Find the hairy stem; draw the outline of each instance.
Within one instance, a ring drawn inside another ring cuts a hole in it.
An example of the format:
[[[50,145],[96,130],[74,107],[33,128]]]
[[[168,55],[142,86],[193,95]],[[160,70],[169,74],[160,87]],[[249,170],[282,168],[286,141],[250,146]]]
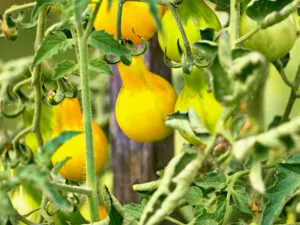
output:
[[[293,88],[291,90],[288,102],[285,109],[284,113],[282,117],[281,122],[286,122],[288,119],[293,107],[294,103],[297,98],[297,94],[296,94],[298,90],[300,82],[300,67],[299,65],[296,76],[293,83]]]
[[[94,163],[94,155],[92,127],[92,117],[91,102],[89,86],[89,81],[88,58],[88,47],[87,40],[83,37],[87,37],[87,35],[84,36],[84,30],[82,24],[81,12],[76,8],[77,2],[78,0],[74,0],[75,24],[77,34],[76,38],[79,63],[79,67],[82,89],[82,105],[83,109],[84,131],[85,138],[86,158],[86,184],[89,189],[91,189],[91,195],[87,195],[91,222],[95,222],[100,220],[98,209],[97,182],[96,177],[97,179]]]
[[[35,107],[33,120],[32,125],[32,131],[35,132],[36,137],[38,146],[38,152],[42,151],[43,147],[43,141],[40,129],[40,122],[42,107],[42,94],[41,73],[41,63],[33,68],[32,77],[32,84],[34,88],[35,98]],[[36,37],[34,45],[35,53],[38,49],[44,37],[45,30],[46,28],[46,13],[47,15],[46,9],[42,9],[38,17],[37,29],[36,33]]]

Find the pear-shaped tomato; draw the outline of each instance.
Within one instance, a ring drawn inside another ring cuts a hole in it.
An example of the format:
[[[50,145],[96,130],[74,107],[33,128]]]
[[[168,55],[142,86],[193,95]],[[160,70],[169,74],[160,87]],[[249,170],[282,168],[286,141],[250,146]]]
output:
[[[116,115],[116,119],[120,127],[127,136],[136,141],[141,142],[151,142],[161,140],[171,134],[172,129],[166,127],[165,122],[168,114],[173,112],[176,99],[176,95],[172,86],[163,78],[149,71],[146,66],[141,56],[132,58],[132,63],[128,66],[121,63],[118,64],[119,71],[122,79],[122,86],[117,98],[115,111]]]
[[[290,16],[281,22],[265,29],[261,30],[245,41],[243,43],[244,46],[248,48],[259,52],[263,54],[268,60],[273,61],[282,57],[288,53],[292,48],[296,39],[297,33],[296,24],[293,15]],[[251,18],[247,16],[246,12],[244,12],[241,17],[240,26],[240,34],[244,35],[254,29],[258,25],[256,21],[252,20]]]
[[[203,0],[184,0],[182,4],[176,9],[178,13],[188,39],[191,44],[201,39],[200,29],[211,28],[216,30],[220,30],[221,28],[220,22],[214,12],[205,4]],[[172,10],[167,10],[163,16],[161,22],[164,36],[160,33],[158,33],[158,38],[161,49],[166,52],[167,57],[176,62],[180,62],[180,56],[177,43],[179,39],[180,48],[184,51],[184,47],[181,34],[175,19],[171,11]]]
[[[53,154],[52,159],[53,164],[63,160],[68,157],[72,157],[66,163],[60,171],[61,175],[70,180],[76,182],[85,180],[86,172],[86,158],[85,141],[84,132],[75,136],[67,141],[57,149],[57,151]],[[66,97],[60,104],[54,107],[54,123],[53,138],[59,134],[63,131],[83,131],[83,118],[79,102],[77,98],[70,99]],[[99,174],[105,163],[107,158],[108,153],[107,148],[107,140],[105,135],[100,127],[94,122],[92,122],[93,141],[94,151],[94,155],[96,174]]]
[[[148,8],[148,4],[144,2],[131,1],[127,1],[123,3],[121,26],[122,37],[127,40],[131,40],[135,45],[142,44],[142,39],[148,40],[155,34],[156,28],[154,20]],[[94,26],[96,30],[104,30],[108,33],[113,34],[116,39],[117,23],[118,0],[112,0],[111,6],[108,11],[108,0],[103,0],[101,4],[100,8],[95,19]],[[161,6],[158,6],[160,15],[161,17],[165,9]]]
[[[220,116],[222,111],[222,107],[220,103],[216,100],[213,93],[208,91],[208,85],[205,79],[205,75],[203,69],[194,68],[191,74],[183,74],[184,82],[184,86],[176,102],[175,109],[174,111],[187,111],[191,107],[194,109],[200,119],[202,124],[212,133],[214,133],[215,127],[218,120]],[[194,138],[187,135],[186,133],[180,132],[183,137],[187,140],[194,145],[200,145],[203,143],[198,140]]]

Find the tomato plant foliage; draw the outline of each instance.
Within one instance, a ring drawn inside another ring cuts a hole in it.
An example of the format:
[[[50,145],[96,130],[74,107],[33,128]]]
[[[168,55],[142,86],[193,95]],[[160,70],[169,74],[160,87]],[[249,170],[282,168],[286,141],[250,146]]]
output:
[[[98,1],[80,0],[38,0],[3,9],[1,22],[0,41],[19,41],[18,36],[21,30],[30,29],[36,34],[33,55],[4,62],[0,60],[0,154],[0,224],[47,224],[152,225],[170,223],[191,225],[240,224],[295,224],[299,223],[300,153],[300,117],[299,96],[300,74],[298,37],[299,29],[299,17],[296,12],[300,4],[300,0],[227,0],[193,1],[189,0],[137,1],[109,0]],[[111,168],[110,161],[106,162],[109,150],[115,146],[107,143],[109,135],[107,121],[103,124],[104,132],[93,119],[97,117],[105,121],[108,112],[103,113],[109,92],[106,83],[116,75],[110,64],[117,64],[123,82],[118,97],[123,101],[110,108],[116,109],[117,121],[124,134],[137,141],[151,142],[164,139],[176,129],[186,140],[179,144],[180,150],[158,174],[157,180],[132,185],[132,189],[140,196],[140,202],[121,204],[111,187],[97,188],[98,179]],[[164,60],[158,63],[169,65],[175,78],[177,73],[184,81],[184,86],[178,98],[172,85],[162,78],[151,72],[141,56],[147,51],[148,41],[157,32]],[[105,204],[107,216],[101,222],[97,208]],[[79,208],[88,203],[90,216],[83,215]],[[101,107],[94,99],[101,99]]]

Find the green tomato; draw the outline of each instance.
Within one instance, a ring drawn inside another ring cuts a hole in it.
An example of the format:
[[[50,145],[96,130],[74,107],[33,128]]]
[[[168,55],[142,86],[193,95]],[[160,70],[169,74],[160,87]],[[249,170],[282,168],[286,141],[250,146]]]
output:
[[[215,14],[203,1],[204,0],[199,0],[196,2],[192,0],[184,0],[181,6],[177,10],[189,42],[191,44],[201,39],[200,29],[208,28],[212,28],[216,30],[220,30],[221,28],[220,22]],[[166,52],[167,57],[176,62],[180,62],[181,60],[177,43],[179,39],[180,49],[184,50],[183,40],[175,19],[171,11],[167,10],[164,15],[161,21],[164,36],[160,33],[158,33],[158,38],[161,49]]]
[[[40,207],[41,195],[40,193],[36,193],[32,188],[26,185],[22,184],[15,188],[11,193],[10,198],[13,206],[21,216],[27,214]],[[40,211],[41,210],[38,210],[33,213],[29,215],[26,219],[32,222],[36,222],[38,218]],[[25,224],[22,222],[20,222],[20,224]]]
[[[290,51],[293,46],[296,39],[296,32],[297,34],[296,24],[293,16],[291,15],[281,22],[265,29],[261,30],[245,41],[243,42],[244,46],[248,48],[259,52],[263,54],[269,61],[273,61],[282,57]],[[245,11],[241,16],[240,27],[240,35],[242,36],[254,29],[258,25],[256,22],[246,15]]]

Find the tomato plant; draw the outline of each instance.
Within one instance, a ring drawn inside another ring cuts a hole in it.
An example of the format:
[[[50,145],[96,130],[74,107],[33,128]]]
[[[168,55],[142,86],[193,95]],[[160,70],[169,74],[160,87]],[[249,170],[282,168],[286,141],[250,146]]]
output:
[[[299,85],[300,80],[299,39],[299,0],[250,1],[180,0],[147,1],[107,0],[38,0],[30,2],[19,0],[16,5],[2,1],[1,9],[0,48],[2,53],[0,63],[0,224],[43,224],[156,225],[168,222],[181,225],[220,224],[299,224],[300,153]],[[33,40],[34,46],[28,57],[12,56],[11,45],[20,53],[19,45],[27,48]],[[174,147],[173,131],[179,132],[187,142],[182,143],[175,137]],[[22,42],[26,32],[31,32],[32,36]],[[169,149],[177,153],[171,157]],[[180,79],[169,79],[171,75]]]

